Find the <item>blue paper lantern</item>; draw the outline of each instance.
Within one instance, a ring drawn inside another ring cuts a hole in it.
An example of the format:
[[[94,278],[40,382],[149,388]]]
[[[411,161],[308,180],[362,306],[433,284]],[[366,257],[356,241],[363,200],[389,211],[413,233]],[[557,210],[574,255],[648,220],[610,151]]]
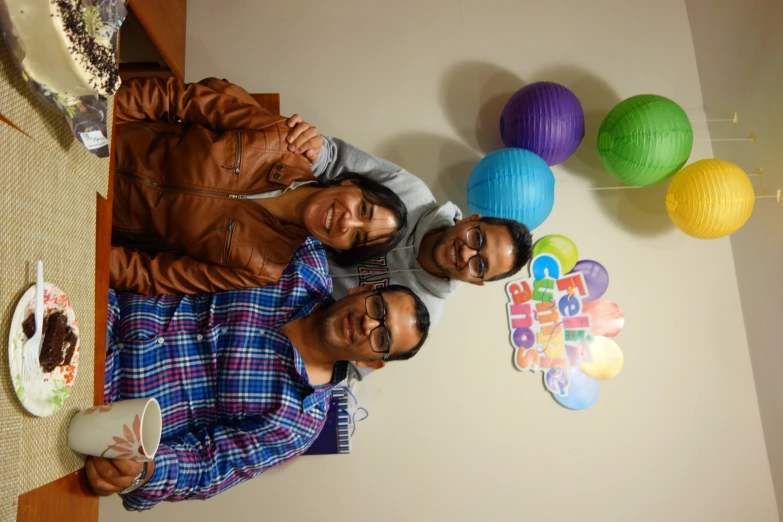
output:
[[[527,150],[515,148],[508,148],[493,152],[484,157],[473,170],[467,184],[467,200],[471,212],[487,216],[507,218],[521,222],[532,230],[542,224],[550,214],[554,204],[554,175],[545,161],[539,156]]]

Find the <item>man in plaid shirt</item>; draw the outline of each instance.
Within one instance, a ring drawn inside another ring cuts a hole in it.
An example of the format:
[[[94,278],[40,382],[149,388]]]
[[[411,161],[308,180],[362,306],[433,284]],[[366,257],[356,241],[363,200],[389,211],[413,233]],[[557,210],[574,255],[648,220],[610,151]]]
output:
[[[308,238],[276,284],[265,287],[189,296],[169,295],[152,297],[125,293],[110,293],[105,391],[105,401],[155,397],[160,403],[163,416],[163,438],[154,460],[146,469],[132,461],[89,457],[86,467],[88,480],[97,495],[122,494],[126,510],[146,510],[163,500],[204,499],[306,452],[324,426],[332,389],[346,377],[347,361],[358,361],[367,367],[381,368],[386,361],[407,359],[416,354],[428,335],[429,316],[423,302],[406,287],[391,286],[376,290],[362,286],[337,302],[331,297],[332,285],[322,247],[316,239]]]

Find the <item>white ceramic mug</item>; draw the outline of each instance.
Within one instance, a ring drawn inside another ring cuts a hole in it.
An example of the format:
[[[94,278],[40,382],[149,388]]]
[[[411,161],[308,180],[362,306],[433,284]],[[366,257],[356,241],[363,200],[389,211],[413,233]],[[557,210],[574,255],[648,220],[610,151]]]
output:
[[[162,427],[162,418],[159,404],[154,398],[126,400],[90,408],[76,414],[71,420],[68,433],[69,446],[75,451],[87,455],[117,459],[131,459],[137,462],[149,461],[153,459],[160,443]]]

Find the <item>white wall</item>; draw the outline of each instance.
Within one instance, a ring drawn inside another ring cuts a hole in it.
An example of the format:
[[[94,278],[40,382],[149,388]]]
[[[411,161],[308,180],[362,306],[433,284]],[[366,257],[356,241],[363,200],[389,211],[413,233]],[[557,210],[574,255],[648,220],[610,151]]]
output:
[[[601,119],[618,100],[646,91],[672,97],[693,115],[703,106],[684,0],[561,0],[534,2],[489,0],[369,1],[220,1],[190,0],[188,14],[187,78],[225,77],[255,92],[281,92],[283,113],[298,112],[325,132],[398,162],[427,181],[439,198],[464,202],[463,184],[478,157],[497,146],[497,119],[505,98],[528,81],[553,80],[571,87],[581,99],[588,116],[588,135],[575,157],[556,169],[557,201],[551,217],[535,234],[562,233],[576,241],[582,255],[605,263],[612,280],[608,293],[626,312],[626,329],[617,339],[626,357],[621,375],[603,384],[598,402],[586,411],[574,412],[559,408],[542,388],[540,376],[514,371],[505,320],[503,284],[463,288],[451,300],[444,320],[422,353],[410,362],[391,365],[369,381],[381,394],[368,420],[360,424],[349,456],[304,457],[208,501],[163,505],[143,516],[124,515],[115,498],[101,503],[101,520],[215,520],[506,521],[518,520],[765,521],[777,519],[729,242],[692,240],[672,227],[663,206],[664,188],[592,193],[590,187],[616,184],[598,168],[594,138]],[[712,155],[708,142],[696,143],[693,160]]]
[[[714,137],[744,137],[754,131],[758,136],[758,142],[717,142],[714,146],[716,156],[733,162],[750,172],[759,167],[764,167],[764,181],[770,195],[783,186],[783,149],[779,146],[783,138],[783,69],[779,64],[783,51],[783,2],[772,0],[687,0],[706,111],[713,118],[724,118],[738,111],[741,123],[733,128],[724,123],[714,123],[711,130]],[[731,237],[731,241],[765,438],[778,505],[783,501],[783,380],[779,377],[783,366],[783,346],[777,326],[783,314],[783,243],[780,239],[783,228],[783,206],[770,199],[759,199],[749,222]],[[761,179],[752,177],[758,193],[762,192]]]

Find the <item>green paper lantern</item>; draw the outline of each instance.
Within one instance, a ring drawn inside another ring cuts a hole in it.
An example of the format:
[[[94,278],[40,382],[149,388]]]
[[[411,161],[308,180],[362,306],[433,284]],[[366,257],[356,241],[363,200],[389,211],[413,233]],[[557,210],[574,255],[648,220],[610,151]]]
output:
[[[656,184],[674,175],[684,166],[690,155],[693,144],[693,133],[691,124],[684,110],[673,101],[661,96],[653,95],[636,95],[621,102],[607,115],[600,128],[598,138],[598,151],[603,165],[612,176],[625,183],[637,186],[647,186]]]

